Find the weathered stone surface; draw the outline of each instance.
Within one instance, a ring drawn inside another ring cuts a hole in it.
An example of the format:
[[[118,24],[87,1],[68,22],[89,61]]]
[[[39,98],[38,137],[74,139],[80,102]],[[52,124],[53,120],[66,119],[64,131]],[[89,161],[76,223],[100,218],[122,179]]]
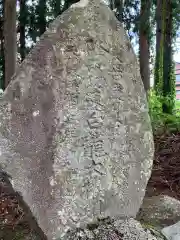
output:
[[[62,235],[70,228],[82,226],[98,217],[114,216],[125,217],[135,217],[143,199],[147,182],[150,176],[153,156],[153,142],[145,95],[136,58],[125,32],[112,13],[106,6],[95,1],[83,1],[87,4],[74,6],[56,19],[19,68],[4,95],[0,108],[0,140],[1,164],[5,171],[12,176],[12,183],[16,191],[20,192],[49,240]]]
[[[143,203],[137,216],[137,219],[142,221],[156,225],[162,228],[173,224],[180,220],[180,201],[174,198],[164,195],[158,195],[160,196],[145,197],[143,201]]]
[[[60,240],[80,240],[78,239],[85,240],[115,240],[163,240],[163,237],[159,237],[157,238],[152,234],[151,234],[149,230],[144,230],[140,223],[134,219],[130,218],[130,219],[123,220],[111,221],[108,223],[103,222],[98,224],[98,226],[94,225],[94,229],[93,226],[89,229],[81,229],[73,231],[69,233],[62,239]]]
[[[166,238],[168,240],[180,240],[180,221],[178,222],[177,223],[170,226],[166,227],[162,229],[162,233]]]

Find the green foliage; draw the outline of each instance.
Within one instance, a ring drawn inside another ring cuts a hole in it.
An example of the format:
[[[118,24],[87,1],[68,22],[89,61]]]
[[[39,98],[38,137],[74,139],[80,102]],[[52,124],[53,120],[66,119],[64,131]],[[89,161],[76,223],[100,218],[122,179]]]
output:
[[[162,104],[160,95],[156,95],[155,91],[154,90],[150,90],[148,97],[149,108],[149,112],[152,124],[153,130],[155,130],[156,132],[156,129],[160,126],[161,128],[163,124],[162,121]]]
[[[170,4],[167,3],[167,1],[163,0],[160,9],[157,8],[157,15],[158,13],[157,22],[158,28],[160,28],[160,35],[157,39],[158,41],[156,47],[156,52],[155,71],[154,78],[156,95],[160,96],[164,96],[160,100],[162,101],[163,111],[165,113],[172,114],[174,109],[175,103],[175,77],[173,57],[173,42],[175,38],[174,29],[175,31],[175,15],[176,9],[178,5],[173,2]]]
[[[155,83],[154,87],[157,95],[162,95],[163,93],[163,62],[162,47],[162,43],[159,50],[156,54],[155,71],[154,79]]]
[[[176,39],[176,37],[179,29],[180,23],[180,10],[179,12],[180,6],[180,0],[172,0],[172,4],[173,12],[172,11],[173,17],[173,37],[175,41]]]
[[[149,107],[149,112],[151,120],[153,131],[156,135],[157,133],[170,132],[175,132],[180,131],[180,102],[176,101],[176,105],[175,103],[176,108],[174,109],[173,114],[171,114],[163,113],[163,104],[165,103],[167,106],[172,105],[172,97],[166,97],[166,98],[161,95],[157,95],[154,90],[151,89],[149,93],[148,99]],[[179,108],[179,112],[178,110]]]
[[[180,100],[176,100],[175,103],[175,107],[174,112],[176,115],[176,116],[180,117]]]
[[[174,61],[171,65],[170,81],[170,90],[171,106],[171,107],[173,111],[175,106],[176,92],[176,82],[175,69],[175,65]]]
[[[156,52],[155,67],[155,75],[154,77],[156,94],[158,95],[162,95],[163,93],[163,68],[164,46],[164,39],[165,25],[163,19],[164,21],[165,15],[163,10],[163,12],[161,16],[160,14],[161,20],[160,24],[161,30],[161,34],[160,43],[155,42],[157,43],[155,44],[159,44],[159,48],[155,50],[157,51]],[[164,6],[164,4],[162,5]],[[164,7],[163,8],[164,11]]]
[[[161,101],[162,106],[166,106],[167,110],[168,108],[168,113],[172,113],[174,109],[175,105],[175,97],[176,93],[175,88],[175,73],[174,62],[171,66],[170,73],[170,79],[168,80],[169,82],[168,93],[166,94],[163,93],[164,88],[163,73],[162,68],[163,70],[163,61],[162,57],[163,55],[161,51],[160,53],[158,66],[159,68],[157,69],[156,67],[155,70],[156,84],[154,93],[155,95],[155,91],[158,97],[159,101]],[[163,108],[162,110],[164,111]],[[154,101],[153,99],[152,101]]]

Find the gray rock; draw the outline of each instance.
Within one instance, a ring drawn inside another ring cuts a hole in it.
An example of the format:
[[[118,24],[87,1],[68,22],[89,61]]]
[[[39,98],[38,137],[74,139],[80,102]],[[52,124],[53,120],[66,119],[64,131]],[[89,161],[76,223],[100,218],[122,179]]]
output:
[[[68,229],[84,226],[98,217],[116,216],[121,217],[135,217],[143,200],[147,183],[150,176],[153,159],[153,141],[145,94],[139,71],[137,60],[123,28],[108,7],[95,1],[85,1],[71,8],[55,20],[19,68],[5,92],[0,107],[0,141],[1,165],[8,174],[12,176],[12,183],[16,191],[20,192],[37,220],[39,225],[50,240],[57,236],[65,234]]]
[[[80,240],[78,239],[85,240],[115,240],[160,240],[164,239],[159,237],[157,238],[151,234],[149,230],[144,230],[140,223],[134,219],[130,218],[131,219],[122,220],[118,220],[107,223],[101,222],[98,226],[94,225],[94,229],[92,226],[91,229],[81,229],[73,231],[69,233],[63,238],[60,240]]]
[[[161,228],[167,226],[171,225],[175,223],[180,220],[180,201],[174,198],[164,195],[158,195],[160,196],[146,197],[144,198],[143,203],[137,216],[137,219],[141,221],[148,222],[152,224],[156,225]]]
[[[124,223],[119,222],[119,224],[116,223],[116,226],[120,233],[121,232],[123,236],[123,238],[121,239],[126,240],[156,240],[157,238],[151,234],[149,230],[147,230],[145,231],[139,222],[133,219],[129,219],[123,222]]]
[[[166,227],[162,229],[162,233],[166,238],[168,240],[180,240],[180,221],[175,224],[167,227]]]

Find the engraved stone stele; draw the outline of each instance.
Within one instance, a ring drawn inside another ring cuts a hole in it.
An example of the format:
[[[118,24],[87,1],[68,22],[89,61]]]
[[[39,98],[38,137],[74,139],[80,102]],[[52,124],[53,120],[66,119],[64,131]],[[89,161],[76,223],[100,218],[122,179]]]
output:
[[[91,0],[83,3],[69,9],[53,22],[37,44],[18,69],[4,95],[0,105],[0,161],[3,168],[8,174],[12,176],[14,189],[22,194],[24,200],[29,206],[39,225],[50,240],[64,235],[68,229],[83,226],[97,218],[110,216],[123,218],[136,216],[143,199],[147,182],[150,176],[153,158],[153,141],[145,94],[139,72],[137,60],[123,28],[109,8],[102,3]]]

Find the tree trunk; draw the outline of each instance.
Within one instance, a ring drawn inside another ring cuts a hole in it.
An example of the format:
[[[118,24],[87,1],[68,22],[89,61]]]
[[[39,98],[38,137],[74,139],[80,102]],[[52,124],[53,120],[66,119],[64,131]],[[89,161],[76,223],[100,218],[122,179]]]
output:
[[[114,10],[114,0],[109,0],[109,5],[111,10]]]
[[[1,66],[0,71],[1,71],[0,74],[0,88],[4,90],[5,88],[5,69],[4,52],[4,35],[3,31],[4,25],[4,1],[5,0],[1,1],[1,11],[0,28],[0,68]]]
[[[23,61],[26,55],[26,48],[25,33],[25,29],[27,16],[26,1],[27,0],[19,0],[20,4],[20,11],[19,22],[20,38],[20,51],[21,61]]]
[[[164,49],[163,58],[163,96],[172,98],[171,94],[172,95],[174,84],[172,84],[171,78],[172,78],[171,74],[172,66],[172,33],[173,29],[172,18],[172,0],[166,0],[164,16],[165,16],[164,20],[165,28],[164,40],[164,44],[163,51]],[[173,109],[172,110],[172,105],[165,102],[163,105],[163,112],[171,114]]]
[[[150,88],[150,62],[149,64],[150,56],[149,46],[150,42],[149,40],[150,22],[150,12],[149,1],[147,0],[141,0],[141,16],[143,16],[140,20],[139,39],[139,51],[140,69],[141,77],[144,84],[145,91],[147,92]]]
[[[156,7],[156,54],[155,65],[154,82],[154,86],[157,93],[160,91],[163,90],[158,88],[162,88],[162,77],[161,70],[162,72],[161,55],[161,43],[163,39],[162,19],[162,1],[164,0],[157,0]]]
[[[1,63],[1,79],[0,88],[4,90],[5,88],[5,68],[4,53],[4,41],[3,32],[3,28],[1,28],[0,31],[0,39],[1,43],[0,48],[1,60],[0,65]]]
[[[4,36],[5,62],[5,86],[6,88],[11,80],[11,78],[15,72],[16,68],[16,55],[17,51],[16,32],[16,0],[5,0],[4,19]]]
[[[59,15],[61,14],[62,6],[62,1],[60,0],[54,0],[53,2],[53,6],[54,16],[55,18]]]
[[[40,37],[46,30],[46,26],[47,22],[46,21],[46,7],[47,9],[46,4],[46,0],[39,0],[38,10],[39,20],[38,18],[39,31]]]

